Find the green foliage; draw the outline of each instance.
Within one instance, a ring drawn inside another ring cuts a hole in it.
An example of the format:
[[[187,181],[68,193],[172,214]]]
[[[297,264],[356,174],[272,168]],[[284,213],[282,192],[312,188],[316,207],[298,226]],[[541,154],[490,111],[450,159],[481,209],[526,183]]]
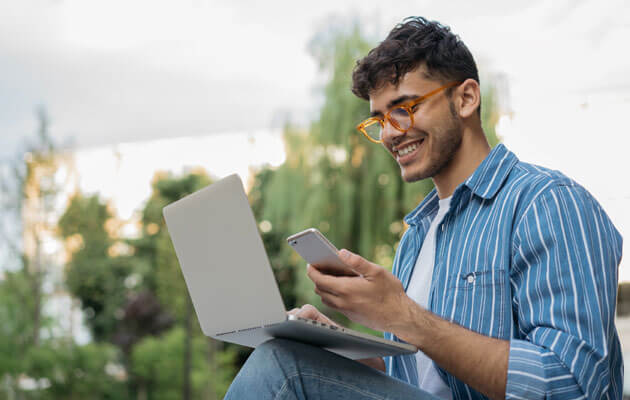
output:
[[[59,222],[59,232],[73,252],[67,267],[66,282],[71,292],[80,299],[95,340],[99,342],[106,341],[117,344],[121,350],[129,376],[129,388],[132,396],[150,395],[148,398],[181,398],[185,384],[190,381],[193,398],[222,396],[234,375],[234,363],[238,353],[235,347],[220,350],[202,334],[194,316],[188,293],[162,215],[163,207],[209,184],[212,180],[204,173],[190,173],[179,177],[157,174],[153,184],[153,192],[142,212],[140,237],[136,239],[117,240],[113,231],[116,224],[115,218],[97,196],[85,197],[78,195],[73,198]],[[186,347],[190,342],[191,358],[189,364],[186,357]],[[167,334],[159,335],[173,323],[177,325]],[[210,367],[221,366],[210,375]],[[123,248],[122,254],[115,248]]]
[[[491,147],[496,146],[500,141],[495,128],[498,122],[500,116],[497,101],[497,91],[491,81],[489,84],[482,85],[482,99],[481,112],[482,126],[486,135],[486,137]]]
[[[234,346],[226,346],[224,350],[220,351],[214,353],[213,365],[211,370],[212,372],[209,378],[209,390],[213,391],[216,398],[223,398],[227,392],[230,385],[234,379],[238,371],[236,361],[240,351]]]
[[[33,326],[32,316],[35,305],[32,295],[32,290],[26,270],[22,269],[14,272],[5,272],[4,280],[0,282],[0,327],[0,377],[7,375],[17,376],[24,368],[22,355],[28,350],[32,342]]]
[[[181,399],[181,388],[183,384],[183,376],[181,369],[172,367],[183,364],[185,330],[178,327],[158,337],[147,337],[135,346],[132,354],[133,366],[133,372],[140,380],[140,392],[145,394],[148,398],[155,400]],[[225,351],[220,353],[215,361],[217,374],[212,376],[206,337],[194,337],[192,345],[192,390],[193,398],[202,398],[204,393],[209,390],[214,390],[216,396],[223,397],[231,381],[235,375],[234,359],[235,355],[234,351]]]
[[[184,320],[189,301],[188,293],[162,214],[163,207],[210,184],[212,180],[204,172],[195,172],[178,177],[171,175],[159,176],[153,183],[153,193],[143,209],[142,218],[142,238],[130,242],[136,249],[136,258],[144,260],[151,268],[143,278],[148,288],[154,290],[161,303],[180,321]]]
[[[88,344],[84,346],[78,346],[70,342],[62,341],[48,341],[37,347],[33,347],[24,355],[25,361],[25,373],[31,378],[40,383],[43,390],[34,391],[28,398],[45,399],[84,399],[88,398],[103,399],[126,399],[126,389],[123,382],[124,372],[116,362],[116,349],[110,345],[99,343]]]
[[[212,180],[204,172],[194,172],[179,177],[171,175],[158,175],[153,184],[153,193],[144,208],[141,221],[143,234],[141,238],[129,242],[136,249],[135,258],[151,266],[150,272],[144,276],[146,287],[153,290],[160,302],[175,318],[178,327],[160,339],[148,338],[134,348],[132,359],[133,371],[142,381],[143,389],[155,394],[155,398],[182,398],[182,386],[187,384],[185,378],[189,370],[192,398],[199,398],[202,391],[210,397],[223,396],[235,374],[234,369],[235,358],[245,350],[232,346],[220,351],[213,340],[205,338],[201,332],[196,316],[193,311],[191,302],[176,255],[162,216],[163,207],[210,184]],[[170,372],[165,372],[161,375],[147,370],[136,363],[149,357],[151,351],[159,348],[168,351],[173,356],[161,362],[170,365]],[[186,343],[190,343],[191,360],[186,361]],[[169,374],[176,374],[180,379],[172,379]],[[157,391],[153,389],[156,385],[165,387]],[[206,358],[198,358],[203,354]]]
[[[398,165],[382,148],[367,141],[356,132],[355,125],[369,114],[368,104],[350,93],[351,72],[357,59],[364,55],[373,46],[362,38],[359,26],[320,33],[311,44],[311,51],[328,81],[323,89],[324,101],[319,117],[305,133],[288,125],[285,131],[287,158],[285,164],[275,170],[265,170],[258,173],[250,196],[257,219],[271,222],[272,230],[262,236],[278,240],[309,227],[318,227],[338,248],[347,248],[389,268],[393,259],[394,248],[403,231],[401,217],[433,187],[430,180],[406,186],[401,183]],[[293,293],[283,289],[283,296],[300,304],[308,302],[321,306],[310,282],[304,272],[304,262],[282,241],[282,245],[271,246],[268,240],[264,242],[277,274],[283,270],[284,277],[293,280]],[[292,286],[279,278],[281,288]]]
[[[67,208],[58,222],[59,231],[62,237],[66,238],[76,234],[80,235],[82,239],[81,253],[79,255],[87,258],[93,256],[102,257],[106,255],[107,249],[113,242],[105,228],[105,224],[112,216],[108,210],[106,204],[102,203],[96,195],[85,197],[79,194],[71,199]]]
[[[132,268],[128,257],[111,257],[109,251],[115,243],[106,228],[106,223],[114,218],[97,196],[85,197],[78,195],[71,199],[69,205],[59,221],[59,231],[62,237],[78,248],[73,252],[71,261],[67,264],[66,283],[71,293],[81,300],[82,309],[86,311],[87,322],[96,340],[112,340],[122,315],[122,311],[126,301],[126,288],[124,283]]]

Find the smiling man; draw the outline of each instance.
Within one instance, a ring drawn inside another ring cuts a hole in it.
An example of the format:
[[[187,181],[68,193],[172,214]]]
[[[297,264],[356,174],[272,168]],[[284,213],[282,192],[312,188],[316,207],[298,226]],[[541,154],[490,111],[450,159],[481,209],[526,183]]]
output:
[[[356,127],[370,141],[381,144],[397,160],[406,183],[431,177],[436,187],[404,220],[409,225],[396,252],[392,273],[344,249],[338,255],[363,277],[339,277],[326,275],[311,265],[307,272],[324,304],[341,311],[352,320],[384,332],[387,338],[411,343],[421,350],[415,354],[354,362],[313,347],[283,340],[269,342],[255,350],[228,392],[228,398],[314,398],[444,398],[582,399],[622,398],[622,359],[614,318],[622,238],[596,200],[585,189],[559,172],[522,162],[502,144],[491,150],[481,126],[479,79],[474,59],[462,41],[444,25],[421,18],[410,18],[394,28],[385,40],[358,63],[353,74],[353,93],[370,102],[371,116]],[[334,324],[309,304],[290,313]]]

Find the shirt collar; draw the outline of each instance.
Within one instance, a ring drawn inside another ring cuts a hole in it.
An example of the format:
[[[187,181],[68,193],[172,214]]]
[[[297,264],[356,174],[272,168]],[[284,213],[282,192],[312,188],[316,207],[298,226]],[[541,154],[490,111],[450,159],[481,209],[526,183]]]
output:
[[[468,179],[464,183],[474,194],[484,199],[490,199],[495,196],[509,175],[514,165],[518,162],[518,158],[502,144],[498,144],[488,155]]]
[[[495,196],[509,175],[514,165],[518,162],[518,158],[501,143],[494,148],[476,169],[473,173],[462,185],[466,186],[476,195],[485,199],[490,199]],[[426,216],[435,213],[439,206],[439,200],[436,189],[433,189],[414,210],[403,219],[409,225],[415,225]]]
[[[437,190],[434,188],[422,201],[415,209],[404,218],[404,222],[409,225],[415,225],[419,221],[426,216],[436,212],[439,207],[439,198],[437,194]]]

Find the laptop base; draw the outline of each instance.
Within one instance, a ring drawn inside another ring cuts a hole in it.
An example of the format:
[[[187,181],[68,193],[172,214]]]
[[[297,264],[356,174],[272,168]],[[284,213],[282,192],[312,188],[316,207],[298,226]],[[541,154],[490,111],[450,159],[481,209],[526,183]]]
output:
[[[413,346],[403,343],[396,343],[374,336],[343,328],[334,329],[329,326],[314,321],[298,319],[287,319],[286,321],[265,326],[224,333],[213,337],[216,339],[251,347],[255,347],[274,338],[284,338],[316,346],[350,359],[359,359],[388,356],[400,354],[412,354],[418,350]]]

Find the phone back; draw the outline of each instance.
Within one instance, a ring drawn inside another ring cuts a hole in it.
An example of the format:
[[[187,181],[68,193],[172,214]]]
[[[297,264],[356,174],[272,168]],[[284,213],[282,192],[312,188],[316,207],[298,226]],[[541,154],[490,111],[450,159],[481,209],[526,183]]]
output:
[[[325,272],[337,275],[356,275],[339,258],[337,254],[337,249],[315,229],[310,229],[301,234],[296,235],[288,239],[289,244],[310,264],[316,266],[325,266]]]

